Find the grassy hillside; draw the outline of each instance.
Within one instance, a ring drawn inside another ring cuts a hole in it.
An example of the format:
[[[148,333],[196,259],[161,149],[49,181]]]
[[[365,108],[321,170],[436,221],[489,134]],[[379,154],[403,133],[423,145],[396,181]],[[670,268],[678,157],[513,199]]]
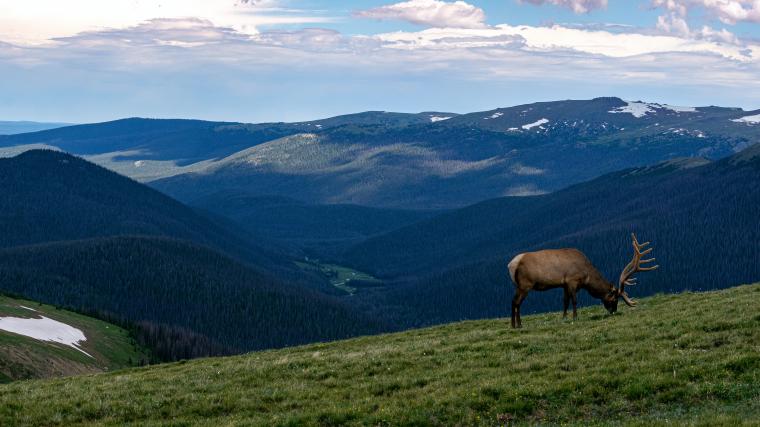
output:
[[[198,360],[67,379],[23,382],[0,386],[0,425],[64,425],[97,423],[153,425],[164,423],[214,425],[230,424],[273,425],[470,425],[542,424],[725,425],[757,424],[760,409],[760,284],[714,292],[657,296],[641,300],[639,307],[614,316],[604,315],[601,306],[581,310],[578,322],[561,321],[557,313],[526,317],[523,330],[511,330],[505,319],[464,322],[414,331],[221,358]]]
[[[0,329],[0,382],[32,378],[43,378],[114,370],[137,365],[141,360],[149,358],[144,350],[137,346],[126,330],[112,324],[89,317],[31,301],[16,299],[0,295],[0,319],[8,317],[30,319],[45,317],[65,324],[82,331],[86,339],[77,346],[83,351],[59,343],[39,340]]]

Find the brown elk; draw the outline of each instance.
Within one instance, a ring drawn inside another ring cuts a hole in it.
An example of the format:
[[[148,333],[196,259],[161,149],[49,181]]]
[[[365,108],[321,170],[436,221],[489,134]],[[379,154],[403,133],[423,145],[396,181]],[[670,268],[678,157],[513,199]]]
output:
[[[577,318],[577,291],[584,288],[591,296],[602,300],[604,306],[611,314],[617,311],[618,299],[622,298],[627,305],[632,307],[637,304],[625,293],[625,285],[634,286],[636,279],[631,276],[638,272],[655,270],[658,266],[644,267],[640,265],[654,262],[654,258],[642,259],[643,256],[651,252],[652,248],[644,249],[650,242],[640,243],[632,232],[634,254],[632,259],[623,270],[619,278],[617,288],[603,277],[584,254],[576,249],[553,249],[518,254],[508,264],[510,276],[516,287],[512,303],[511,324],[513,328],[521,328],[520,306],[530,290],[544,291],[555,288],[564,288],[564,310],[563,317],[567,317],[568,304],[572,300],[573,308],[573,319]]]

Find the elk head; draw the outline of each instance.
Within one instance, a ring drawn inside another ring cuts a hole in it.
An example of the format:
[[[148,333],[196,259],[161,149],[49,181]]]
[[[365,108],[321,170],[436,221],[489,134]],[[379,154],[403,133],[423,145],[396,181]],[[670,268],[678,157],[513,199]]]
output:
[[[625,286],[632,286],[636,284],[636,280],[633,276],[636,272],[650,271],[658,268],[658,265],[650,266],[642,266],[642,264],[647,264],[655,261],[656,258],[642,259],[643,256],[652,252],[653,248],[644,249],[650,242],[639,243],[634,233],[632,233],[632,243],[634,251],[632,260],[626,266],[621,273],[618,283],[618,287],[611,290],[603,299],[603,303],[606,309],[611,313],[616,312],[619,298],[622,299],[628,306],[632,307],[636,306],[636,301],[630,298],[625,291]]]

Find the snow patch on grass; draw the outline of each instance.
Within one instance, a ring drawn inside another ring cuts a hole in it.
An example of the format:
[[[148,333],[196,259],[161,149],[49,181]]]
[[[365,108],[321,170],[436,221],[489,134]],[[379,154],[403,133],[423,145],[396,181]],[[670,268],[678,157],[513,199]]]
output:
[[[38,318],[0,317],[0,329],[9,332],[29,337],[37,340],[55,342],[71,347],[81,352],[90,357],[93,357],[79,347],[78,342],[86,341],[86,337],[82,331],[67,324],[42,316]]]

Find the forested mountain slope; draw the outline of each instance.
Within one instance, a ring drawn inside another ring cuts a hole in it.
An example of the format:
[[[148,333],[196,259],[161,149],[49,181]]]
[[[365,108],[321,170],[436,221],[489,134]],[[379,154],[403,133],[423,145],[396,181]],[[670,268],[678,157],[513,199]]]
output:
[[[430,211],[374,208],[357,205],[341,204],[318,205],[280,196],[257,196],[242,192],[229,191],[217,193],[191,201],[189,205],[209,211],[233,220],[240,226],[254,235],[262,236],[296,248],[313,249],[330,252],[332,247],[343,247],[375,235],[390,231],[437,215],[442,211]]]
[[[378,332],[385,329],[380,322],[376,322],[332,298],[305,288],[287,284],[260,273],[207,248],[179,240],[153,237],[113,237],[35,245],[0,250],[0,290],[98,316],[135,329],[138,339],[164,361],[218,354],[224,354],[328,340]]]
[[[167,236],[191,241],[212,247],[264,269],[288,274],[291,263],[277,251],[276,247],[258,240],[192,209],[150,188],[72,155],[46,150],[33,150],[8,159],[0,159],[0,185],[3,189],[3,196],[0,200],[0,248],[37,243],[119,235],[148,235]]]
[[[686,290],[704,290],[760,279],[760,166],[760,143],[732,157],[710,163],[689,159],[621,171],[547,195],[528,197],[510,197],[491,200],[432,218],[368,240],[345,251],[344,262],[358,269],[402,283],[377,295],[367,296],[367,305],[378,307],[393,306],[406,317],[405,323],[424,324],[467,318],[501,315],[507,312],[513,289],[505,265],[519,252],[548,248],[578,247],[612,280],[631,257],[630,232],[637,232],[642,240],[653,240],[660,269],[645,275],[631,293],[637,295]],[[529,307],[545,309],[560,304],[561,294],[535,292],[526,299]]]

